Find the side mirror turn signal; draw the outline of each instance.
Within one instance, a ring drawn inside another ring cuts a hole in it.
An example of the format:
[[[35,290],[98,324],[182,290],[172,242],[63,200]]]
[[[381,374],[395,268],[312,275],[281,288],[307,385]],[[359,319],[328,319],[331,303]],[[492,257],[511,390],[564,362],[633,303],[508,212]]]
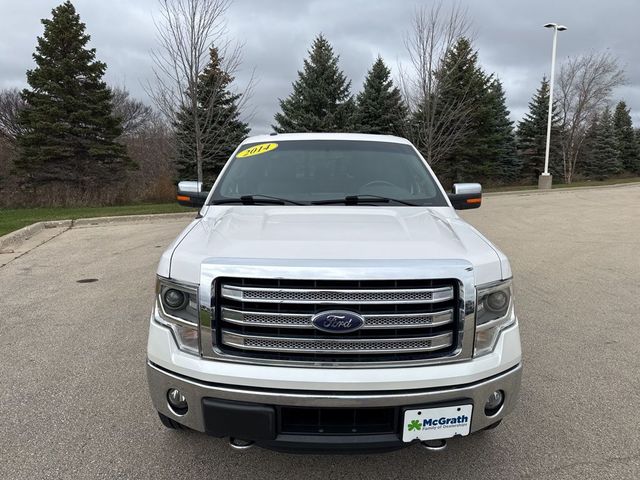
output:
[[[482,202],[482,186],[478,183],[457,183],[453,185],[452,193],[447,194],[454,209],[459,210],[479,208]]]
[[[194,181],[182,181],[178,183],[178,191],[176,199],[179,204],[183,206],[199,208],[203,206],[209,193],[207,191],[203,192],[201,183]]]

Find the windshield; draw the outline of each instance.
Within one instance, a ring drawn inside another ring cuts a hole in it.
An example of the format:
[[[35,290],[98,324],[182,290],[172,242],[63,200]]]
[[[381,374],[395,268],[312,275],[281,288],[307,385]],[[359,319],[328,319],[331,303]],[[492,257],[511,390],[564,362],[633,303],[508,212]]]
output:
[[[412,147],[404,144],[371,141],[317,140],[283,141],[278,143],[276,137],[274,142],[244,145],[232,160],[213,193],[212,204],[248,196],[274,197],[302,204],[343,199],[350,196],[381,197],[398,200],[410,205],[429,206],[448,206],[434,179]]]

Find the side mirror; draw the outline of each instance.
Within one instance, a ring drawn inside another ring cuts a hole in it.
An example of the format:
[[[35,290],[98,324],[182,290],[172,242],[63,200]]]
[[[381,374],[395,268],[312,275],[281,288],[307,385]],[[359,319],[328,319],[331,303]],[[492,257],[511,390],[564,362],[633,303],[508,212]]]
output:
[[[203,206],[209,193],[202,191],[202,183],[195,181],[182,181],[178,183],[178,191],[176,199],[180,205],[199,208]]]
[[[452,193],[448,194],[449,199],[454,209],[459,210],[479,208],[481,206],[482,198],[482,186],[478,183],[457,183],[453,185]]]

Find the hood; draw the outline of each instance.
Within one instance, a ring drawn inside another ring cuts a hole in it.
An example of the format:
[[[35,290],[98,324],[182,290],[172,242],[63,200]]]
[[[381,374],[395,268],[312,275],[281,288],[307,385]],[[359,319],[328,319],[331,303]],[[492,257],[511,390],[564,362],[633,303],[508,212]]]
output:
[[[422,208],[367,206],[342,206],[217,206],[208,208],[203,218],[189,226],[175,246],[171,256],[170,276],[178,280],[199,283],[200,264],[207,258],[277,259],[308,260],[324,259],[341,260],[410,260],[425,259],[448,260],[466,260],[474,265],[477,285],[502,278],[501,263],[496,249],[478,232],[459,218],[449,207]]]

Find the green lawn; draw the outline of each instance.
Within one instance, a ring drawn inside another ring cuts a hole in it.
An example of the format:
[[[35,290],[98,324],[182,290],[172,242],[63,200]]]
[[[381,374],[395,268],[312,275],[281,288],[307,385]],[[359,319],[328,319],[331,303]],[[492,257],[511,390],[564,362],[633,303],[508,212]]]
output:
[[[599,181],[584,181],[574,182],[570,184],[558,184],[554,183],[552,188],[557,189],[581,187],[615,185],[619,184],[634,183],[640,182],[640,177],[632,177],[628,178],[615,178]],[[537,185],[518,185],[514,186],[490,187],[483,189],[486,193],[493,192],[504,192],[526,190],[536,190],[538,189]]]
[[[59,220],[111,216],[168,213],[191,212],[195,213],[195,209],[180,206],[176,203],[167,203],[165,204],[142,204],[122,206],[65,208],[60,207],[42,208],[0,209],[0,236],[39,221]]]

